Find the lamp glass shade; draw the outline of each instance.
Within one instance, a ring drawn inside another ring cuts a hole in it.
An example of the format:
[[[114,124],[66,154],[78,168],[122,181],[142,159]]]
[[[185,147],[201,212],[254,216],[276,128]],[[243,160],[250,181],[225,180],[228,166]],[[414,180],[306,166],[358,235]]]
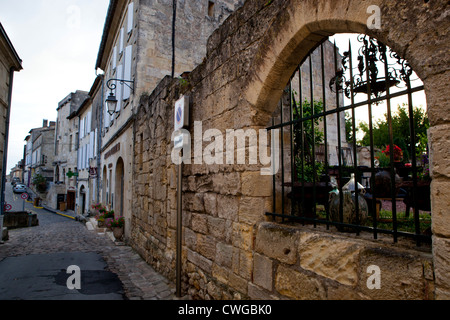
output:
[[[116,98],[113,93],[110,93],[110,94],[106,100],[106,104],[107,108],[109,114],[112,115],[116,112],[117,102],[118,102]]]

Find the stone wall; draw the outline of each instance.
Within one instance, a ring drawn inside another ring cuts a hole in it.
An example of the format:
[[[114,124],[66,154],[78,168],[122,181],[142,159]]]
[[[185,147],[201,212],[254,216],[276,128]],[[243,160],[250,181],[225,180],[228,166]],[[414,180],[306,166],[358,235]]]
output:
[[[36,213],[24,212],[10,212],[4,215],[4,217],[3,226],[8,228],[9,229],[24,228],[37,226],[39,225],[39,221]]]
[[[143,96],[137,113],[134,137],[135,143],[133,204],[131,234],[131,244],[156,270],[175,280],[176,242],[176,169],[171,160],[174,103],[183,93],[191,97],[190,131],[193,142],[203,140],[194,134],[194,121],[202,121],[202,132],[214,128],[225,134],[227,129],[265,128],[276,107],[289,78],[302,58],[325,37],[336,32],[359,32],[375,36],[409,61],[424,82],[431,124],[430,134],[433,170],[432,200],[433,230],[433,247],[416,248],[409,241],[392,244],[392,238],[379,240],[313,228],[266,221],[265,212],[271,208],[272,177],[260,175],[260,165],[192,164],[183,166],[183,292],[200,299],[444,299],[450,297],[450,282],[448,268],[450,240],[448,208],[448,158],[446,152],[449,119],[445,115],[444,85],[448,80],[445,30],[444,26],[434,27],[436,21],[442,22],[449,10],[445,0],[426,4],[421,1],[392,1],[377,0],[370,3],[381,6],[383,17],[382,30],[369,30],[366,25],[368,17],[366,3],[357,1],[247,0],[243,7],[230,16],[209,39],[206,59],[183,80],[164,79],[150,96]],[[372,265],[378,265],[381,277],[381,288],[370,290],[367,285]],[[437,64],[424,62],[429,55]],[[211,143],[203,141],[203,148]],[[405,19],[397,19],[402,13]]]

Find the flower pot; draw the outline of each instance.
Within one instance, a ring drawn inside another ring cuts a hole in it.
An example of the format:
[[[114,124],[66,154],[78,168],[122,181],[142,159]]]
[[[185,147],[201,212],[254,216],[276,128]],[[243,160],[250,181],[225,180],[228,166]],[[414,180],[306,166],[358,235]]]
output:
[[[113,227],[112,229],[114,237],[118,240],[121,240],[123,236],[124,230],[124,228],[122,227]]]
[[[339,194],[335,193],[331,193],[330,206],[330,217],[331,221],[344,223],[347,224],[357,224],[361,225],[364,224],[368,217],[368,206],[363,194],[358,194],[357,200],[358,204],[356,203],[356,199],[355,192],[347,191],[343,191],[343,212],[342,216],[343,220],[341,222],[340,215],[340,198]],[[352,227],[346,227],[338,225],[337,229],[342,232],[355,232],[356,230]],[[356,206],[359,206],[357,211]]]

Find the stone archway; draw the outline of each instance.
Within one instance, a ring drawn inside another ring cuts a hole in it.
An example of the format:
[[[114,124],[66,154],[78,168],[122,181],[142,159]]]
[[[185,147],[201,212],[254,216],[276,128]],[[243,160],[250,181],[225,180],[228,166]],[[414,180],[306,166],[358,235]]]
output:
[[[377,38],[409,61],[412,67],[423,81],[427,98],[428,114],[431,126],[429,133],[431,157],[431,168],[433,179],[431,190],[433,222],[433,259],[436,278],[436,298],[450,298],[450,279],[448,269],[448,261],[450,257],[450,220],[446,208],[450,203],[450,192],[447,187],[450,181],[449,162],[446,150],[450,150],[450,118],[449,107],[444,93],[450,76],[449,66],[447,31],[449,27],[448,19],[444,20],[449,11],[448,3],[441,1],[426,4],[422,1],[391,1],[377,0],[369,3],[381,8],[382,25],[380,29],[368,29],[367,24],[369,15],[367,12],[368,6],[367,2],[347,0],[327,0],[317,1],[288,0],[273,2],[282,7],[272,19],[271,24],[262,38],[254,62],[249,69],[249,80],[243,92],[244,99],[251,105],[246,107],[253,111],[251,125],[265,127],[282,94],[289,77],[308,52],[329,35],[346,32],[363,33]]]

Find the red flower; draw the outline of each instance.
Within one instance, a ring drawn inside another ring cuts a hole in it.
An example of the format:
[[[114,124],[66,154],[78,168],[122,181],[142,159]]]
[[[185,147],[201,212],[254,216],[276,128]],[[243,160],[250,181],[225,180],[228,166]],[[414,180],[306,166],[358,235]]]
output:
[[[397,146],[398,145],[393,145],[394,147],[394,159],[397,160],[401,160],[403,158],[403,154],[402,149]],[[390,145],[388,145],[384,151],[381,152],[385,153],[388,157],[390,153]]]

